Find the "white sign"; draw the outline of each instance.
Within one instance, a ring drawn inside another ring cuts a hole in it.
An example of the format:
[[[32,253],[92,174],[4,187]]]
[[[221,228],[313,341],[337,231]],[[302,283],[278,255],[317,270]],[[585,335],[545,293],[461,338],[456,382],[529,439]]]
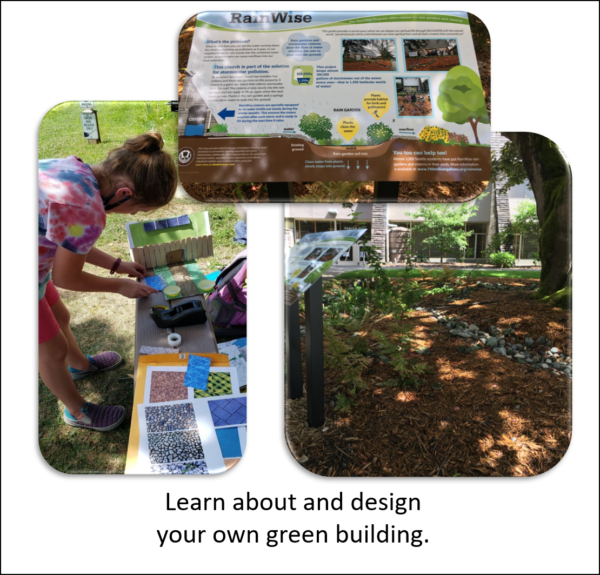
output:
[[[78,105],[82,108],[90,109],[94,107],[94,102],[92,101],[80,101]]]
[[[93,112],[81,112],[81,119],[83,131],[83,136],[87,139],[99,139],[99,133],[96,116]]]
[[[414,57],[418,56],[418,52],[408,52],[409,57]]]

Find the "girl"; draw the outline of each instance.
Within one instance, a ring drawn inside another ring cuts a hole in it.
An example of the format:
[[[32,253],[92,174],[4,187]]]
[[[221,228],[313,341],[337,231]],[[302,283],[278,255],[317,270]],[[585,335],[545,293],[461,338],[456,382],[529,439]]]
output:
[[[85,262],[109,270],[111,274],[127,274],[135,279],[146,275],[145,267],[135,262],[124,262],[94,247],[106,224],[106,213],[132,214],[150,211],[167,204],[175,194],[177,182],[176,166],[171,156],[162,150],[163,140],[159,133],[152,132],[127,140],[121,147],[110,151],[106,160],[100,164],[89,166],[75,156],[39,161],[39,372],[44,383],[65,405],[63,418],[68,425],[108,432],[121,424],[125,416],[125,409],[120,406],[99,406],[86,401],[77,391],[74,381],[90,374],[115,368],[123,361],[117,352],[107,352],[91,357],[83,354],[77,344],[69,325],[70,316],[55,287],[84,292],[113,292],[129,298],[140,298],[156,292],[153,288],[130,279],[100,277],[83,271]]]

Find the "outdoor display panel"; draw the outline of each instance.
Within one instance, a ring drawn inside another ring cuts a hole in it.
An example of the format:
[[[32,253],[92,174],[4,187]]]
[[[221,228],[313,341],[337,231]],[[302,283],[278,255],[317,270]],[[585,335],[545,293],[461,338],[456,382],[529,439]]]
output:
[[[320,181],[489,181],[490,171],[490,136],[489,121],[467,12],[438,12],[264,12],[208,12],[197,15],[179,106],[179,170],[182,186],[198,183]]]

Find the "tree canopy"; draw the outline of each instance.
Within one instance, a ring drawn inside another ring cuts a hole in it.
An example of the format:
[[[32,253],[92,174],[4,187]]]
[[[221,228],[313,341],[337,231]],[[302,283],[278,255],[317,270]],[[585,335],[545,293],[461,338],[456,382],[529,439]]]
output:
[[[440,91],[437,101],[437,106],[442,112],[444,121],[456,123],[461,125],[469,122],[473,130],[477,145],[480,143],[477,132],[477,127],[479,123],[489,124],[489,116],[486,105],[480,78],[473,70],[465,66],[456,66],[450,70],[440,85]]]

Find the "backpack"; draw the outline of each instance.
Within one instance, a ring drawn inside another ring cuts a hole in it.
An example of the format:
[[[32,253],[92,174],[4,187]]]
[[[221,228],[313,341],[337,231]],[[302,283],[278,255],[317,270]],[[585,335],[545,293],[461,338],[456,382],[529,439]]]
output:
[[[207,310],[213,325],[219,327],[246,326],[246,318],[247,290],[245,284],[247,271],[246,250],[242,250],[227,266],[222,269],[215,282],[215,291],[207,298]]]

